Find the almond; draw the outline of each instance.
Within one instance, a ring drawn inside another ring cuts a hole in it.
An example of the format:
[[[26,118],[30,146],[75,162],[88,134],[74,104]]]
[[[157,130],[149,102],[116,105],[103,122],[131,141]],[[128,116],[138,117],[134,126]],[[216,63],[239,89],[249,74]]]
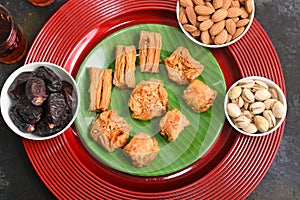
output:
[[[186,16],[185,9],[182,7],[180,7],[179,16],[179,21],[181,24],[185,24],[188,23],[188,20]]]
[[[192,0],[179,0],[180,5],[184,7],[189,7],[189,6],[193,7],[193,3]]]
[[[233,40],[240,36],[244,31],[245,29],[245,27],[241,27],[237,28],[237,29],[235,33],[232,38]]]
[[[236,24],[236,27],[240,27],[245,26],[251,21],[248,19],[243,19],[239,20]]]
[[[240,8],[234,7],[232,7],[228,9],[228,13],[227,17],[231,18],[240,16],[242,14],[242,10]]]
[[[215,12],[215,8],[213,7],[212,3],[211,3],[208,1],[206,1],[205,4],[206,6],[211,8],[213,11],[214,12]]]
[[[190,34],[194,37],[199,37],[201,33],[201,31],[199,30],[197,30],[193,32]]]
[[[214,10],[207,6],[199,5],[198,6],[194,6],[196,7],[194,8],[196,13],[199,15],[209,15],[213,13],[214,11]]]
[[[221,21],[216,23],[210,28],[209,33],[212,35],[217,35],[224,29],[225,25],[225,20],[223,20]]]
[[[192,0],[195,5],[205,5],[205,4],[204,0]]]
[[[232,39],[232,35],[228,34],[227,35],[226,43],[230,42]]]
[[[232,19],[234,23],[237,23],[239,21],[239,17],[234,17],[229,19]]]
[[[186,31],[190,32],[190,33],[195,31],[198,29],[194,26],[189,24],[184,24],[183,27]]]
[[[188,19],[191,23],[191,24],[195,26],[197,21],[197,17],[193,7],[189,7],[191,6],[187,7],[186,8],[186,15]]]
[[[201,21],[199,22],[204,21],[206,21],[204,20],[210,19],[210,15],[201,15],[197,16],[197,21]]]
[[[253,7],[252,0],[246,0],[245,3],[245,8],[249,15],[250,14],[251,14],[253,10]]]
[[[231,7],[235,7],[240,8],[240,4],[239,0],[232,0],[231,3]]]
[[[205,31],[211,28],[214,23],[211,19],[209,19],[204,21],[200,24],[199,28],[200,30],[201,31]]]
[[[245,0],[239,0],[242,5],[246,4],[245,3]]]
[[[211,44],[212,43],[211,40],[210,35],[208,31],[203,31],[201,34],[201,39],[202,43],[207,44]]]
[[[214,40],[214,43],[218,45],[224,44],[226,42],[228,33],[227,32],[224,28],[218,35],[217,34]]]
[[[247,11],[246,11],[244,7],[241,8],[242,10],[241,18],[245,19],[249,17],[249,15]]]
[[[226,29],[227,30],[229,34],[234,35],[236,31],[236,23],[233,23],[235,22],[231,19],[227,19],[225,23]]]
[[[228,13],[226,9],[221,9],[223,8],[219,9],[213,14],[211,18],[213,22],[218,22],[225,19],[226,18]]]
[[[231,7],[231,1],[233,0],[223,0],[223,4],[222,8],[227,9],[225,10],[229,9],[230,5]]]
[[[223,5],[223,0],[213,0],[213,5],[214,9],[218,9],[222,7]]]

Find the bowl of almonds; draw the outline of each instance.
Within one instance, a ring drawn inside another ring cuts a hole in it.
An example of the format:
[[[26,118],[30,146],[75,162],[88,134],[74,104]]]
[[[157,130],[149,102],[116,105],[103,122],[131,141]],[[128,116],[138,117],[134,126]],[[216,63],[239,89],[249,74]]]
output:
[[[187,37],[191,39],[194,42],[205,47],[216,48],[224,47],[234,43],[243,37],[249,29],[252,23],[254,16],[254,0],[179,0],[177,4],[177,19],[180,27]]]
[[[275,131],[282,124],[285,119],[287,108],[287,102],[284,93],[278,85],[272,81],[266,78],[258,76],[250,76],[242,79],[233,84],[229,89],[226,95],[224,103],[225,115],[230,124],[239,132],[251,136],[262,136],[267,135]]]

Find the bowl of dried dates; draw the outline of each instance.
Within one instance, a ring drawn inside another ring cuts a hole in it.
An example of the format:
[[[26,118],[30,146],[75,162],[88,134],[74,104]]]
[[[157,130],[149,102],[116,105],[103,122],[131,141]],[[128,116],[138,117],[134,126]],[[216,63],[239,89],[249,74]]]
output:
[[[177,4],[176,15],[177,13],[177,19],[180,27],[187,37],[197,44],[211,48],[218,48],[230,45],[242,38],[249,29],[253,21],[254,15],[254,0],[179,0]]]
[[[43,140],[52,138],[58,136],[71,126],[75,119],[79,109],[79,92],[75,81],[71,75],[64,69],[58,65],[46,62],[35,62],[23,66],[12,73],[6,81],[1,92],[1,112],[4,119],[8,126],[16,133],[25,138],[35,140]]]
[[[227,92],[224,103],[225,114],[230,124],[239,132],[251,136],[262,136],[267,135],[275,131],[282,124],[285,119],[287,108],[286,98],[280,87],[272,81],[266,78],[258,76],[251,76],[241,79],[232,85]]]

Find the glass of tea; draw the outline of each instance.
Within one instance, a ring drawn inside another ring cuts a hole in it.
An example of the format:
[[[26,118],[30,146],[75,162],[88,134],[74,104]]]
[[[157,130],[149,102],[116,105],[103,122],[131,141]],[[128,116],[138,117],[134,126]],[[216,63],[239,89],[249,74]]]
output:
[[[7,9],[4,6],[0,5],[0,61],[1,63],[10,64],[15,63],[23,58],[26,53],[28,43],[24,36],[21,32],[16,24],[15,24],[11,15]]]
[[[27,1],[36,6],[46,6],[54,2],[56,0],[29,0]]]

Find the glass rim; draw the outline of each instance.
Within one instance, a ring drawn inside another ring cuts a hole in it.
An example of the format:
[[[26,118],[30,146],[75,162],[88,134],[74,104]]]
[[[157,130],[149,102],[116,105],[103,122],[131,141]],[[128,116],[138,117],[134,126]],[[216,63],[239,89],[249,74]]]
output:
[[[1,3],[0,5],[0,13],[3,14],[7,15],[9,17],[10,21],[10,32],[8,36],[5,41],[4,40],[1,44],[0,42],[0,48],[4,47],[9,41],[13,33],[14,27],[14,22],[11,14],[6,7],[4,7]]]

